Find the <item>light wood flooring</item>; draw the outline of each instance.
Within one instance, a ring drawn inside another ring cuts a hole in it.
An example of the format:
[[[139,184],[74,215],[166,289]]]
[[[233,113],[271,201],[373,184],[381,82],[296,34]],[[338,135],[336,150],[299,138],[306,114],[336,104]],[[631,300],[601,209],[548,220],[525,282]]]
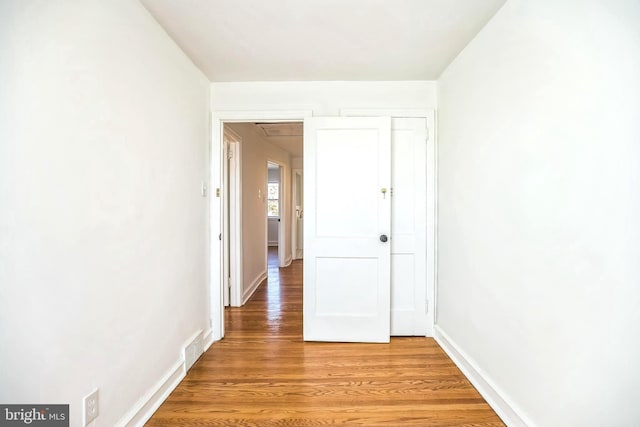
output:
[[[314,343],[302,341],[302,261],[294,261],[290,267],[277,269],[277,255],[270,251],[268,281],[263,283],[244,307],[226,309],[226,337],[221,341],[213,344],[148,422],[147,426],[316,426],[322,425],[399,426],[504,426],[502,422],[434,340],[422,337],[392,338],[391,344]]]

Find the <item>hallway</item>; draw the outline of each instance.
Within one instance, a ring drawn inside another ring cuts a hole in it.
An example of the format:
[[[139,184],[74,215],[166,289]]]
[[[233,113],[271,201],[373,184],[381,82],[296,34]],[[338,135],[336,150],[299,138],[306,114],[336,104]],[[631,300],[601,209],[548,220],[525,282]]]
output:
[[[288,268],[278,269],[276,252],[270,249],[268,281],[262,284],[244,308],[226,308],[226,337],[221,341],[213,344],[149,421],[146,426],[283,426],[342,425],[497,426],[505,425],[432,339],[419,338],[393,338],[390,344],[315,343],[302,341],[302,261],[294,261]]]

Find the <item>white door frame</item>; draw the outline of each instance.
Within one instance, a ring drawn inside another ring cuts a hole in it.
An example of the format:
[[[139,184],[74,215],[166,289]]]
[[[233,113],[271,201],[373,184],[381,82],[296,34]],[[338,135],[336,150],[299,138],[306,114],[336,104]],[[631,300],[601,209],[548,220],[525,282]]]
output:
[[[268,157],[267,162],[267,184],[268,182],[268,164],[277,165],[279,174],[278,196],[279,198],[279,216],[277,237],[278,239],[278,263],[279,267],[286,267],[285,248],[286,248],[285,239],[285,230],[286,220],[284,208],[285,206],[284,202],[285,198],[284,196],[286,188],[285,184],[284,165],[278,161]],[[268,219],[269,221],[268,211],[265,212],[267,224],[265,229],[267,234],[266,241],[268,246]],[[266,264],[268,267],[268,249],[267,252],[267,257]],[[268,196],[268,188],[265,192]]]
[[[280,174],[279,181],[280,179],[279,190],[279,212],[280,220],[278,226],[278,245],[279,267],[287,267],[286,248],[287,248],[286,235],[286,226],[288,225],[286,219],[286,201],[290,201],[291,197],[290,186],[286,185],[285,169],[284,165],[278,163],[280,168],[279,170]],[[288,193],[288,197],[284,196]]]
[[[297,217],[298,213],[296,207],[296,197],[295,195],[297,191],[303,192],[303,187],[301,186],[298,190],[298,186],[296,182],[296,176],[299,175],[301,176],[301,185],[303,178],[303,169],[298,168],[292,169],[291,180],[291,192],[292,196],[291,201],[291,216],[292,220],[291,229],[291,240],[292,260],[299,259],[297,256],[298,247],[297,243],[298,235],[298,226]],[[302,198],[304,201],[304,194]]]
[[[242,202],[241,143],[242,139],[238,134],[228,127],[223,127],[223,135],[227,135],[231,140],[228,147],[223,146],[222,165],[222,177],[229,177],[229,184],[221,180],[222,216],[222,224],[227,224],[221,233],[223,262],[222,273],[222,283],[223,295],[228,292],[229,296],[229,305],[234,306],[240,306],[242,302],[242,291],[241,286],[243,282],[242,265]],[[227,164],[234,166],[226,170]],[[230,153],[232,157],[225,157]]]
[[[437,280],[437,238],[436,233],[437,217],[436,213],[437,193],[437,153],[435,115],[435,109],[340,109],[340,116],[348,117],[353,116],[363,117],[372,116],[389,116],[393,118],[426,118],[428,131],[427,148],[427,208],[426,223],[427,234],[426,238],[427,246],[427,257],[426,261],[427,273],[426,293],[429,318],[429,324],[426,337],[434,337],[434,328],[437,317],[437,290],[436,286]]]
[[[211,331],[210,338],[207,338],[207,344],[222,339],[224,335],[224,282],[223,278],[224,264],[224,242],[216,237],[222,234],[224,228],[223,213],[224,204],[219,194],[224,185],[223,151],[224,151],[223,137],[224,123],[243,122],[290,122],[303,121],[305,117],[309,117],[313,115],[311,110],[269,110],[267,111],[217,111],[212,113],[211,120],[210,179],[210,188],[215,188],[210,199],[210,276],[209,280],[210,300],[210,321]]]

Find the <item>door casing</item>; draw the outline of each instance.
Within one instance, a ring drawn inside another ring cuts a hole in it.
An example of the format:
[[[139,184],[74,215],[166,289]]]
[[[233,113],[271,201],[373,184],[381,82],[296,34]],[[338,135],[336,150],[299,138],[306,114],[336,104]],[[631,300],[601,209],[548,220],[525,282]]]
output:
[[[241,284],[243,280],[241,257],[242,251],[242,222],[241,218],[242,206],[241,143],[242,138],[231,129],[223,128],[223,136],[222,175],[229,182],[222,182],[221,192],[222,206],[222,231],[220,235],[223,247],[222,254],[223,262],[221,282],[223,293],[224,305],[240,306],[242,297]]]
[[[300,257],[297,255],[298,251],[302,251],[302,246],[298,245],[299,235],[300,234],[298,230],[298,214],[303,220],[304,204],[303,181],[303,169],[292,169],[292,183],[291,187],[292,191],[292,211],[291,215],[292,221],[291,227],[292,239],[292,259],[303,259],[304,254]],[[302,210],[297,210],[297,200],[296,195],[299,191],[302,201]],[[298,184],[297,178],[300,177],[300,181]]]
[[[311,110],[286,110],[281,111],[220,111],[212,113],[211,122],[210,171],[209,180],[211,190],[209,204],[209,240],[210,244],[209,259],[209,286],[210,316],[210,330],[205,333],[205,348],[224,337],[224,261],[224,247],[222,237],[222,231],[224,230],[223,213],[224,204],[221,195],[221,191],[224,187],[224,155],[223,132],[225,123],[258,122],[302,122],[304,118],[313,116]]]
[[[282,268],[287,266],[286,258],[285,256],[286,238],[285,227],[287,224],[283,209],[284,205],[284,196],[285,192],[290,190],[285,185],[284,165],[278,161],[270,158],[267,158],[267,166],[269,163],[278,166],[279,186],[280,217],[278,223],[278,266]],[[267,223],[264,231],[267,233],[266,241],[268,242],[268,215],[265,213]],[[268,250],[267,252],[267,265],[268,263]],[[266,172],[268,178],[268,166]]]

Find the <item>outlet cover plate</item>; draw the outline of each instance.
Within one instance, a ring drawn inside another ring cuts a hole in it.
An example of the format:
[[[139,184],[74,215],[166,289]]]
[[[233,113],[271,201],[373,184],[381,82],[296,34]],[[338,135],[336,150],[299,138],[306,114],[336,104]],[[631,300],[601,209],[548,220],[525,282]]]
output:
[[[92,392],[83,398],[83,414],[84,426],[86,426],[96,419],[99,414],[99,392],[97,388]]]

